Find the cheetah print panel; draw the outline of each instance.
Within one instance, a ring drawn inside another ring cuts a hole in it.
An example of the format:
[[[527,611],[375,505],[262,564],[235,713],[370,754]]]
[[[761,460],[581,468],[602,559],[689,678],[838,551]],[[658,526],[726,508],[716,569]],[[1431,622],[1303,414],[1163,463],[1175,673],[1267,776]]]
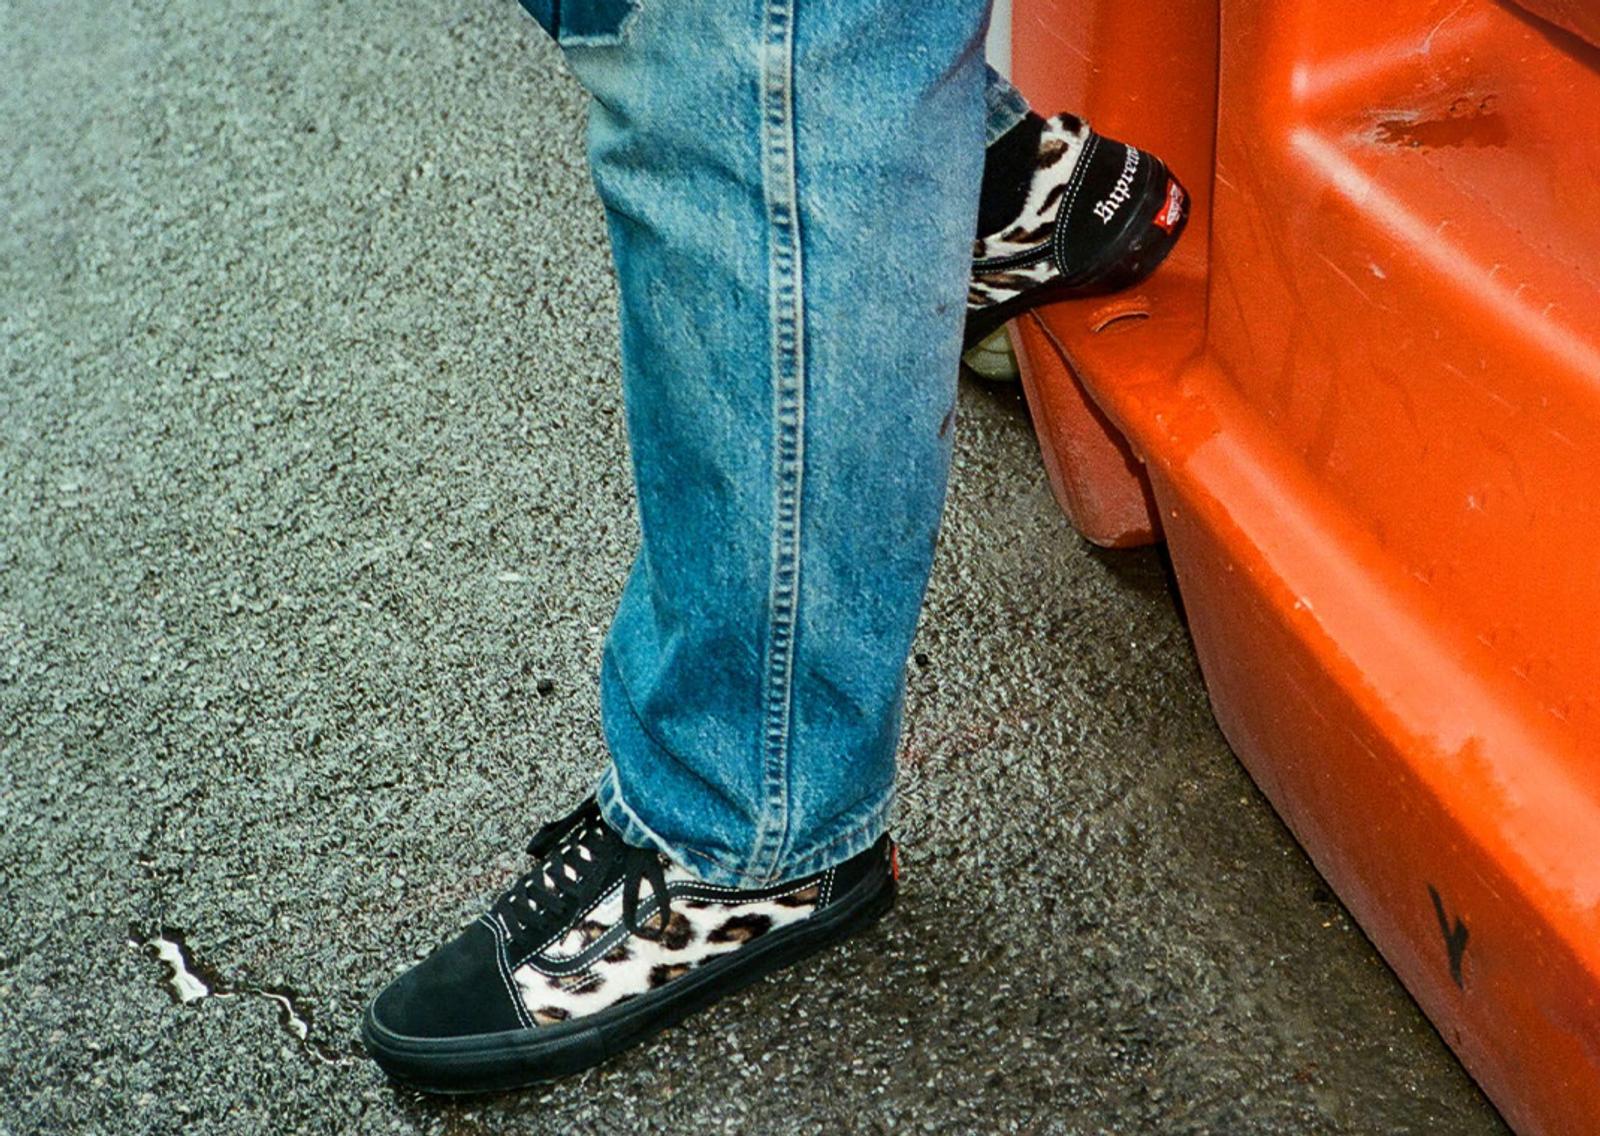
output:
[[[541,1026],[591,1014],[660,986],[772,930],[804,920],[818,908],[828,876],[814,878],[781,895],[729,904],[702,897],[718,889],[707,889],[676,864],[665,871],[672,915],[663,928],[659,913],[645,917],[639,934],[621,932],[622,896],[619,884],[565,935],[514,968],[513,979],[528,1017]],[[574,963],[603,937],[613,944],[583,966]],[[693,895],[677,895],[682,887],[694,887]]]
[[[1042,132],[1037,164],[1022,211],[1013,221],[998,232],[976,239],[972,256],[977,262],[1045,248],[1053,235],[1056,211],[1090,135],[1089,126],[1074,116],[1062,114],[1048,119]],[[976,266],[969,287],[968,310],[975,311],[1002,302],[1060,274],[1051,259],[1047,257],[1031,265],[986,271]]]

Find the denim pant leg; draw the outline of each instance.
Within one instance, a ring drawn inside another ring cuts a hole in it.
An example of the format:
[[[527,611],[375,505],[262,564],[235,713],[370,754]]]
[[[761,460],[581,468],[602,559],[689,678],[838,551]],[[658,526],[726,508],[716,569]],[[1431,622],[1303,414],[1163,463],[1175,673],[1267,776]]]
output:
[[[700,0],[524,0],[559,41],[591,96],[588,156],[607,217],[620,288],[624,396],[641,523],[641,545],[606,642],[601,679],[602,726],[613,758],[597,789],[606,818],[632,842],[664,850],[713,883],[753,887],[820,869],[865,849],[882,833],[891,799],[907,657],[934,551],[949,466],[959,348],[984,143],[984,0],[764,0],[756,5]]]
[[[1026,99],[1016,87],[991,67],[986,67],[985,103],[986,107],[986,142],[991,143],[1003,135],[1024,118],[1030,108]]]

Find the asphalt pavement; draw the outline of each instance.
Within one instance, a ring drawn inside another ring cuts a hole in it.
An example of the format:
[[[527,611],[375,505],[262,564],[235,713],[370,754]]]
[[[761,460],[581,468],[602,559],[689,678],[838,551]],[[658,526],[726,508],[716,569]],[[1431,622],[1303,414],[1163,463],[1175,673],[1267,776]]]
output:
[[[594,690],[600,641],[636,539],[617,384],[615,284],[582,155],[583,95],[512,0],[4,2],[0,48],[0,544],[0,1133],[1287,1133],[1498,1134],[1504,1127],[1256,791],[1214,727],[1190,646],[1157,552],[1099,553],[1078,540],[1053,504],[1018,393],[964,383],[952,501],[911,676],[897,831],[904,843],[902,905],[878,930],[715,1009],[600,1070],[528,1093],[446,1103],[392,1089],[354,1043],[363,1000],[520,872],[528,834],[584,791],[603,761]]]

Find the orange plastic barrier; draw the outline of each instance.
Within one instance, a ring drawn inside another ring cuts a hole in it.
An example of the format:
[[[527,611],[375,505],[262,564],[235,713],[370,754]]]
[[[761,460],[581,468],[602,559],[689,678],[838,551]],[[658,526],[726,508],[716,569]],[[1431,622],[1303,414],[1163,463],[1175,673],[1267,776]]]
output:
[[[1172,0],[1155,7],[1102,0],[1014,0],[1017,82],[1041,109],[1082,109],[1099,129],[1161,153],[1196,196],[1188,237],[1146,287],[1114,298],[1054,304],[1013,327],[1046,462],[1064,508],[1088,538],[1110,546],[1168,539],[1216,714],[1234,749],[1401,978],[1520,1133],[1600,1133],[1600,193],[1600,51],[1585,39],[1600,20],[1579,0],[1321,4]]]
[[[1591,44],[1600,44],[1600,5],[1595,4],[1593,0],[1519,0],[1522,6],[1531,12],[1585,39]]]

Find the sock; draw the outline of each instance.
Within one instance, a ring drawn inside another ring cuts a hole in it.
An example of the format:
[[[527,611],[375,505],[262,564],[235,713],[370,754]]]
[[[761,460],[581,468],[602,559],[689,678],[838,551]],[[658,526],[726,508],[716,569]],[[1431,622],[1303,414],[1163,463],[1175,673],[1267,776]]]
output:
[[[987,147],[980,199],[977,233],[979,237],[992,234],[1007,224],[1021,212],[1037,165],[1040,139],[1046,122],[1030,111],[1023,119]]]

